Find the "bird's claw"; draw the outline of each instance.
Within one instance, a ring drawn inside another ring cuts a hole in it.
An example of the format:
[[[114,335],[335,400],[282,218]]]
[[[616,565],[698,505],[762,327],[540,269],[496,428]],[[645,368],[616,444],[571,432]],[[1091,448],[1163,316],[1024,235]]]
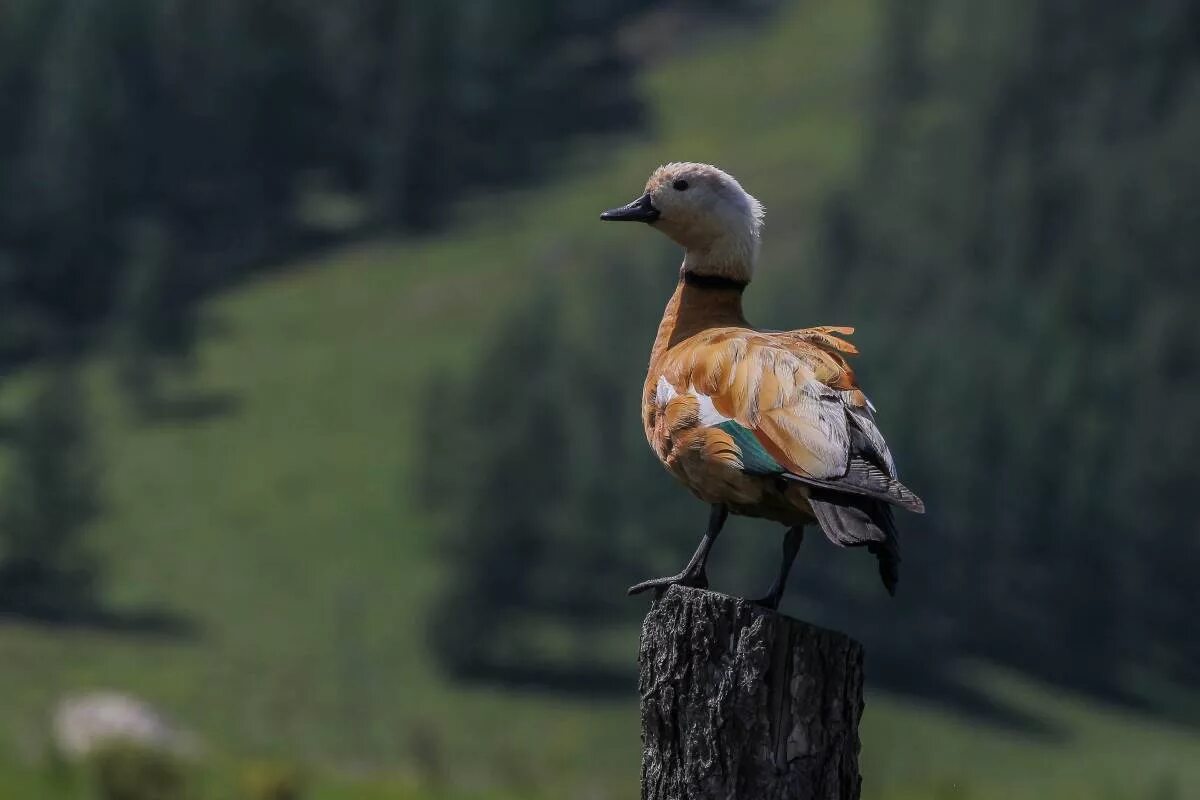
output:
[[[650,579],[631,586],[627,591],[628,596],[636,595],[652,589],[664,590],[672,585],[680,585],[702,589],[708,589],[708,579],[703,573],[693,574],[683,572],[674,576]]]

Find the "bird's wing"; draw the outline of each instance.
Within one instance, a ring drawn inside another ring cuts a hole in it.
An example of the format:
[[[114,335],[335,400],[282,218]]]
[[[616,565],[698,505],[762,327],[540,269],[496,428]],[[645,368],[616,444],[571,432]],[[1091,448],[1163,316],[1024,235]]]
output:
[[[874,420],[870,403],[857,384],[844,355],[856,353],[855,348],[839,336],[853,332],[850,328],[823,327],[771,333],[739,328],[714,329],[698,335],[674,348],[665,364],[661,381],[677,394],[694,396],[703,411],[701,423],[724,430],[738,447],[745,471],[787,476],[815,486],[869,496],[916,510],[923,508],[918,498],[897,481],[893,459]]]

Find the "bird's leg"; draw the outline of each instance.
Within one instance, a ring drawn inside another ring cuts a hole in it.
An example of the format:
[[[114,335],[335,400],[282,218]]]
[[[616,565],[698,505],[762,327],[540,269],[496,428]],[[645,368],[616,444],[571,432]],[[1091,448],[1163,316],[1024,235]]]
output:
[[[753,602],[758,605],[764,606],[773,610],[777,610],[785,590],[788,577],[792,566],[803,540],[804,532],[803,526],[796,526],[789,529],[786,534],[783,543],[782,559],[777,577],[766,596]]]
[[[713,504],[709,519],[708,527],[697,549],[684,569],[677,575],[644,581],[629,588],[628,595],[634,595],[654,588],[664,588],[674,584],[678,584],[700,588],[707,588],[708,584],[706,569],[706,564],[710,551],[728,516],[728,508],[723,504]]]

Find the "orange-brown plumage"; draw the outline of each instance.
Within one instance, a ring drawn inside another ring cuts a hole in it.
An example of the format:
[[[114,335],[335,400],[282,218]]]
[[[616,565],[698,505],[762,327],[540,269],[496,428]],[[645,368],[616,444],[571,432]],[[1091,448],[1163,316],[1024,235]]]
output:
[[[789,524],[812,519],[804,488],[782,486],[775,476],[749,475],[742,472],[742,451],[725,431],[701,422],[697,394],[709,397],[716,412],[750,429],[768,453],[797,475],[829,479],[845,469],[845,463],[814,427],[820,423],[804,413],[805,386],[813,380],[840,392],[842,401],[855,408],[866,408],[866,400],[842,354],[856,352],[854,346],[834,334],[849,335],[853,328],[823,327],[768,333],[749,326],[741,312],[741,290],[691,287],[681,278],[664,314],[652,352],[643,392],[643,416],[647,438],[665,466],[698,496],[710,502],[728,501],[740,513],[774,519]],[[659,381],[665,379],[676,395],[664,402],[659,396]],[[713,469],[702,469],[699,462],[714,459]]]

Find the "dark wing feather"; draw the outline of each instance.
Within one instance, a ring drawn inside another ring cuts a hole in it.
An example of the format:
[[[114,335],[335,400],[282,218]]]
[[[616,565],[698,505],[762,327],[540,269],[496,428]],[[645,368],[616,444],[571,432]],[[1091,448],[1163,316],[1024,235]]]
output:
[[[858,456],[876,465],[889,477],[894,479],[898,477],[892,456],[884,438],[876,425],[873,415],[868,408],[845,405],[852,456]]]
[[[909,489],[897,480],[887,475],[877,466],[859,457],[853,457],[850,462],[846,474],[839,478],[827,480],[786,473],[784,477],[816,487],[863,496],[883,501],[917,513],[924,513],[924,502]]]
[[[843,547],[865,546],[878,560],[880,578],[890,595],[895,595],[900,561],[898,535],[890,507],[883,502],[866,497],[816,489],[810,498],[810,504],[821,528],[832,542]]]

